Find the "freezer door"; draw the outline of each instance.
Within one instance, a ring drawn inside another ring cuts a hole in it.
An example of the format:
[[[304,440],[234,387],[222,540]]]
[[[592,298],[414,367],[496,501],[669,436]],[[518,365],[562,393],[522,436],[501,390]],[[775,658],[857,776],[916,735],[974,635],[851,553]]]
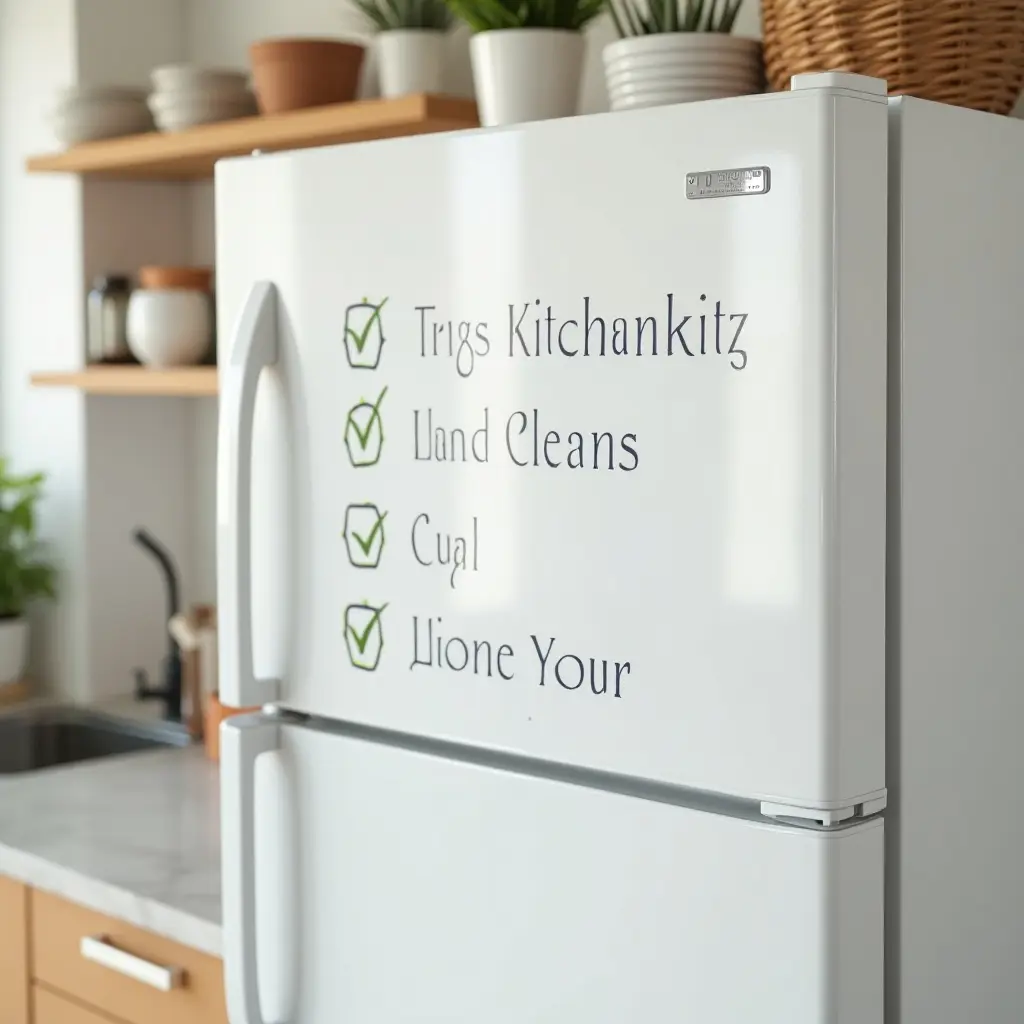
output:
[[[884,100],[816,90],[226,162],[217,168],[218,275],[223,403],[222,487],[245,487],[245,446],[253,442],[251,502],[222,490],[220,594],[227,650],[249,638],[245,621],[251,604],[255,673],[240,653],[220,681],[226,699],[243,706],[275,699],[304,712],[739,796],[816,807],[852,806],[883,788],[886,118]],[[708,182],[749,182],[749,194],[696,198]],[[249,384],[258,387],[251,435],[247,430]],[[748,168],[750,179],[707,172]]]
[[[225,950],[232,1024],[267,1022],[371,1024],[621,1024],[631,1021],[725,1024],[881,1024],[883,961],[883,826],[880,820],[832,835],[736,819],[293,727],[283,728],[280,751],[260,757],[256,791],[256,930],[258,1006],[251,1018],[233,989],[247,981],[238,929],[225,919]],[[235,864],[225,866],[226,883],[240,876]]]

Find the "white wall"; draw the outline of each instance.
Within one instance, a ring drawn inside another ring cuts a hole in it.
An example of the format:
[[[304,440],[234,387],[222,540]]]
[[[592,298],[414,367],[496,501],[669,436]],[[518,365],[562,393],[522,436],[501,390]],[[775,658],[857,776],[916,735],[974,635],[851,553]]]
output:
[[[26,154],[52,150],[56,145],[44,115],[60,87],[78,83],[146,84],[152,66],[186,57],[184,7],[177,0],[0,0],[0,446],[22,469],[42,469],[50,475],[41,527],[61,568],[59,603],[37,611],[32,672],[64,696],[87,701],[131,690],[136,665],[155,675],[167,645],[165,593],[155,562],[131,542],[132,528],[144,525],[169,546],[181,570],[184,600],[211,599],[214,593],[196,586],[198,555],[197,480],[212,473],[213,448],[195,453],[196,405],[216,406],[214,402],[85,398],[75,391],[29,388],[28,379],[34,369],[77,369],[84,358],[84,300],[89,281],[97,272],[133,271],[146,262],[185,262],[191,257],[193,216],[189,188],[178,185],[80,181],[68,176],[28,176],[23,169]]]
[[[87,654],[85,551],[83,496],[85,492],[84,403],[80,396],[29,388],[29,373],[36,369],[70,369],[78,366],[81,350],[82,309],[81,254],[81,185],[75,178],[28,176],[24,173],[24,155],[49,149],[54,144],[43,113],[59,88],[74,80],[77,73],[77,28],[75,0],[0,0],[0,436],[1,448],[20,470],[44,470],[48,473],[47,496],[41,511],[40,530],[60,568],[61,602],[34,615],[32,666],[42,680],[59,680],[64,693],[85,697],[88,683]]]
[[[86,401],[87,498],[85,519],[90,597],[87,628],[92,639],[89,663],[90,697],[96,698],[130,691],[135,667],[142,667],[154,678],[167,647],[165,582],[154,560],[131,541],[132,530],[143,526],[168,548],[180,572],[183,608],[192,601],[213,599],[212,588],[198,586],[198,522],[196,494],[198,478],[214,460],[214,449],[194,450],[197,407],[216,405],[212,401],[94,398]],[[177,184],[87,182],[83,194],[83,280],[107,271],[134,272],[147,263],[183,264],[192,260],[192,207],[189,187]],[[153,66],[187,59],[186,12],[181,0],[79,0],[79,81],[146,86]]]

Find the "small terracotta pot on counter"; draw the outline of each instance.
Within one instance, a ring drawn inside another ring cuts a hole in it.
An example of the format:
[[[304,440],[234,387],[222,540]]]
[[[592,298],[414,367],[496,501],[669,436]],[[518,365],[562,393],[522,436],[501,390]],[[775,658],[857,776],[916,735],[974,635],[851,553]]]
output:
[[[144,289],[161,290],[176,289],[207,292],[211,290],[212,268],[199,266],[142,266],[138,274],[140,287]]]
[[[258,105],[261,113],[270,114],[354,100],[356,96],[366,47],[358,44],[326,39],[272,39],[253,43],[249,50]]]
[[[204,744],[207,757],[214,762],[219,761],[220,745],[220,725],[226,719],[241,714],[255,713],[261,709],[257,707],[237,708],[222,704],[216,694],[210,694],[207,699],[204,718]]]

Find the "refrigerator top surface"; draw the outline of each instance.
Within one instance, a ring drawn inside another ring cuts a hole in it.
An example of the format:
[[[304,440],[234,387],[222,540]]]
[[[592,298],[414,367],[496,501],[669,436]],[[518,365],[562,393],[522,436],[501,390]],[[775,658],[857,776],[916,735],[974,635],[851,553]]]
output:
[[[254,401],[252,506],[229,514],[221,474],[219,545],[245,534],[233,514],[252,519],[252,590],[241,598],[221,570],[221,609],[253,618],[255,673],[280,680],[279,701],[299,711],[724,793],[827,807],[852,801],[883,788],[885,105],[814,91],[570,121],[561,126],[461,134],[221,164],[217,174],[218,290],[225,395],[243,384],[239,315],[256,281],[273,282],[275,337]],[[770,184],[746,194],[687,199],[689,177],[770,174]],[[842,179],[835,155],[859,152],[857,174]],[[224,679],[239,704],[249,703],[245,680]],[[223,458],[239,424],[221,422]]]

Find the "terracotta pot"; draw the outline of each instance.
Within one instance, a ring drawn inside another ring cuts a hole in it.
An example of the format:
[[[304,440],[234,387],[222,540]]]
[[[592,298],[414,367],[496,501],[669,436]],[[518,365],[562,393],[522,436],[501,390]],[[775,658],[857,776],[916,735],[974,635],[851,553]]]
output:
[[[179,289],[194,291],[211,291],[212,268],[206,267],[172,266],[144,266],[139,269],[139,284],[142,289],[154,289],[158,290]]]
[[[365,47],[357,44],[325,39],[275,39],[253,43],[249,50],[258,105],[261,113],[268,114],[353,100],[356,96],[360,73],[365,54]]]

